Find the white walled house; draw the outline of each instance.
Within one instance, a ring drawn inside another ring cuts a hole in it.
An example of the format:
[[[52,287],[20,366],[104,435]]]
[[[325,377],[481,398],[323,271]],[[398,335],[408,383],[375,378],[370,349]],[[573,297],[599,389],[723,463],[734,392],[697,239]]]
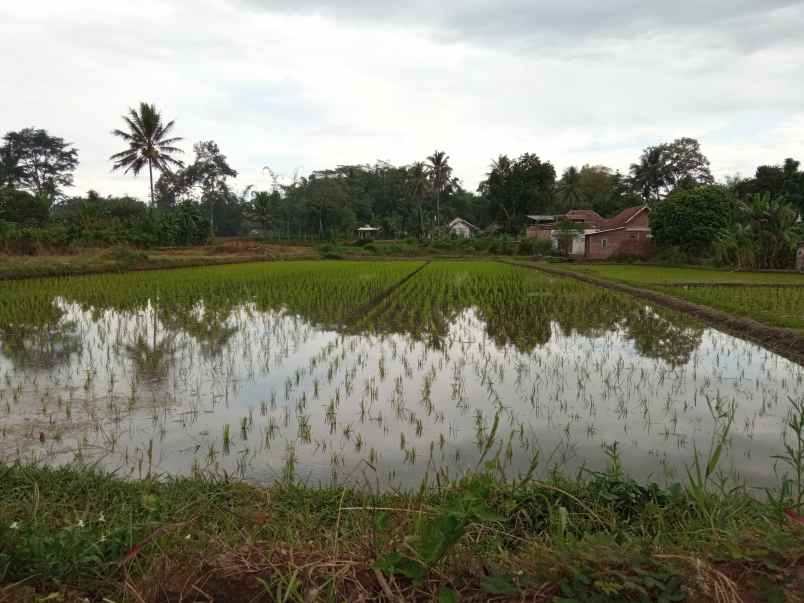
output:
[[[472,238],[479,229],[475,226],[467,221],[459,217],[455,217],[446,227],[451,235],[459,236],[465,238]]]

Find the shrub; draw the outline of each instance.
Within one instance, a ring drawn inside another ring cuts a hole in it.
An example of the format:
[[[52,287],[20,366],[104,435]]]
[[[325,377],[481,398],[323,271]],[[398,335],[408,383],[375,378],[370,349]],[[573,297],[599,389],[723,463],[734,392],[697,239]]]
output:
[[[128,266],[148,260],[147,254],[141,251],[133,249],[126,245],[118,245],[111,248],[108,254],[115,262]]]
[[[550,255],[552,251],[552,245],[551,241],[534,237],[526,238],[520,241],[518,248],[518,255],[537,256]]]
[[[719,232],[727,226],[735,206],[728,192],[724,187],[712,185],[688,189],[678,189],[656,206],[649,218],[654,239],[659,249],[676,246],[682,249],[684,253],[694,256],[698,256],[709,253]]]

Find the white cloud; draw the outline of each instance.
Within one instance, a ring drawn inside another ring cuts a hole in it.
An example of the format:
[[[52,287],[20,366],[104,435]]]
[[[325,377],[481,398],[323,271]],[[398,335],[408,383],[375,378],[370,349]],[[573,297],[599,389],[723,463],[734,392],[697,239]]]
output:
[[[619,0],[589,9],[589,2],[455,2],[429,3],[339,2],[336,9],[311,1],[289,3],[248,0],[167,0],[158,2],[29,0],[13,7],[0,5],[0,56],[5,57],[0,105],[0,132],[35,125],[74,142],[81,152],[75,193],[92,187],[105,193],[146,195],[146,180],[111,174],[108,158],[120,144],[108,134],[126,108],[142,100],[156,103],[167,117],[175,117],[188,154],[194,141],[214,138],[240,173],[239,185],[268,183],[260,168],[267,165],[284,174],[381,159],[406,164],[441,148],[447,151],[459,177],[474,188],[496,155],[535,152],[561,169],[570,164],[595,163],[626,170],[644,146],[680,136],[698,137],[717,174],[752,173],[757,164],[779,162],[787,155],[801,156],[804,118],[804,47],[796,36],[804,22],[803,6],[784,2],[672,3]]]

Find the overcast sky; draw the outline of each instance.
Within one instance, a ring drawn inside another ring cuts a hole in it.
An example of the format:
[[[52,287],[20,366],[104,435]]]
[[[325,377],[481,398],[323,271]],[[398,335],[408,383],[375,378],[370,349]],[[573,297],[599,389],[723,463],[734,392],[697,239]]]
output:
[[[108,132],[121,125],[120,114],[142,100],[155,103],[167,118],[175,118],[189,160],[193,141],[214,139],[239,172],[238,186],[269,183],[261,168],[267,165],[283,175],[381,159],[404,165],[442,148],[449,154],[457,176],[473,190],[496,155],[533,152],[562,170],[569,165],[602,164],[625,171],[645,146],[683,136],[698,137],[718,179],[738,172],[749,176],[760,163],[779,163],[787,156],[804,157],[804,3],[769,0],[608,0],[599,3],[588,0],[416,0],[412,2],[287,0],[1,0],[0,11],[0,133],[36,125],[76,144],[81,161],[72,195],[94,188],[104,194],[131,194],[145,199],[148,180],[110,173],[109,155],[123,148]]]

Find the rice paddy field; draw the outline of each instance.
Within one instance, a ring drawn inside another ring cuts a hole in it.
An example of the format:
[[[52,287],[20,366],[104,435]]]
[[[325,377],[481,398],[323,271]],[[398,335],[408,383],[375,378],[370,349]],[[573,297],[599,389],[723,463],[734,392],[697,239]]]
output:
[[[683,481],[696,450],[706,450],[727,425],[729,434],[719,466],[731,481],[759,488],[779,484],[774,456],[783,451],[783,435],[792,400],[804,399],[804,368],[763,349],[682,316],[605,289],[497,262],[399,262],[271,263],[7,282],[0,289],[0,461],[99,467],[133,478],[203,474],[237,477],[262,486],[290,476],[308,485],[336,485],[383,490],[449,483],[488,458],[496,458],[506,475],[605,469],[608,450],[616,448],[626,474],[662,484]]]
[[[790,272],[743,272],[720,270],[647,266],[589,265],[569,265],[560,268],[580,272],[589,275],[652,289],[699,304],[703,304],[734,315],[752,319],[764,324],[804,331],[804,275]]]

